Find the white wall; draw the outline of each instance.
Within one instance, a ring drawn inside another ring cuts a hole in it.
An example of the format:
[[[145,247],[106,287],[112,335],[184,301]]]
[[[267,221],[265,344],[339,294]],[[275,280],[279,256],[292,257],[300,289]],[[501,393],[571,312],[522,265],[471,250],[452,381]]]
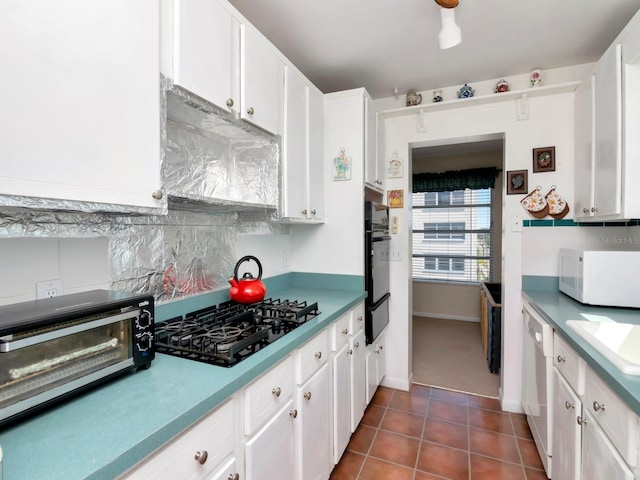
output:
[[[395,151],[410,166],[410,152],[413,147],[434,144],[454,143],[463,137],[477,140],[504,137],[504,170],[529,170],[529,191],[538,184],[544,189],[553,184],[568,198],[573,198],[573,92],[552,95],[529,98],[529,120],[516,121],[516,100],[431,112],[427,114],[427,132],[417,132],[417,114],[393,117],[386,120],[386,158],[390,159]],[[503,304],[503,355],[500,392],[503,408],[510,411],[520,411],[522,322],[521,315],[522,231],[512,231],[511,224],[524,218],[526,214],[519,202],[524,195],[503,195],[503,202],[502,262]],[[400,218],[401,232],[393,237],[393,247],[401,250],[402,261],[391,263],[392,298],[390,303],[391,313],[391,324],[386,336],[390,352],[403,352],[408,346],[411,351],[411,307],[412,303],[410,250],[411,240],[408,215],[410,202],[403,209],[394,211]],[[388,363],[386,384],[392,385],[408,384],[412,378],[411,355],[390,356],[393,360]],[[556,146],[556,172],[532,174],[532,149],[544,146]],[[411,191],[410,174],[408,170],[403,178],[387,180],[386,188]]]

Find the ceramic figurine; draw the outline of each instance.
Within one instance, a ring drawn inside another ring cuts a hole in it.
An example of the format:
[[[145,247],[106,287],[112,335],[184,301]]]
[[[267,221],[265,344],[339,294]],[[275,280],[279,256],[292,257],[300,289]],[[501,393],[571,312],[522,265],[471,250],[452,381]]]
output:
[[[538,87],[543,85],[546,76],[544,71],[540,69],[535,69],[531,71],[530,76],[530,86],[533,87]]]
[[[494,93],[500,93],[507,92],[510,90],[510,86],[508,82],[506,80],[502,79],[501,78],[496,84],[494,88]]]
[[[465,83],[463,87],[461,87],[459,91],[457,93],[458,98],[469,98],[474,96],[475,92],[473,88],[469,86]]]
[[[412,90],[411,90],[407,92],[406,97],[406,106],[414,106],[420,104],[422,100],[422,94],[419,94]]]
[[[433,95],[433,102],[435,103],[442,102],[443,100],[442,94],[442,90],[438,89],[439,90],[434,90]]]

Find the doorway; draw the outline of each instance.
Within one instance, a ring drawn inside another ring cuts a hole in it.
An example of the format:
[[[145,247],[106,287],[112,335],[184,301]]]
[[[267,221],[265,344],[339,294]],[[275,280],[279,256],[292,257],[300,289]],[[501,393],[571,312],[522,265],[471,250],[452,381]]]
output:
[[[411,174],[428,174],[424,177],[441,179],[443,172],[457,172],[449,175],[461,177],[476,169],[496,169],[495,188],[469,188],[457,190],[453,187],[435,186],[441,191],[413,194],[411,205],[412,265],[412,364],[414,382],[451,390],[497,398],[500,384],[499,374],[490,371],[483,345],[480,323],[481,309],[481,282],[501,282],[502,230],[502,171],[504,163],[504,138],[500,135],[482,139],[462,139],[456,143],[415,145],[411,151]]]

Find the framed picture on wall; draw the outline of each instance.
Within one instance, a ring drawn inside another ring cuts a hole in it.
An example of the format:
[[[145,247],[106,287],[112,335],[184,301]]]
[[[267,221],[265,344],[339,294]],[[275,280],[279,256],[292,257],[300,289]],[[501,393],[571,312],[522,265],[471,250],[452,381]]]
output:
[[[526,194],[528,190],[528,170],[517,170],[515,171],[507,171],[507,194]]]
[[[549,147],[535,148],[533,150],[533,173],[544,172],[548,172],[555,171],[555,149],[554,145]]]

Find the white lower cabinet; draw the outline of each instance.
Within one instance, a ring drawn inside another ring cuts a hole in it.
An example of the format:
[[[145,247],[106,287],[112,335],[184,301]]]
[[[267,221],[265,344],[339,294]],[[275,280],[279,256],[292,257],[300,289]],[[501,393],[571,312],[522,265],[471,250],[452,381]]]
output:
[[[350,342],[350,347],[351,353],[350,357],[351,391],[350,397],[351,403],[351,433],[355,432],[363,416],[367,404],[366,399],[365,372],[365,339],[363,330],[359,330],[353,337]]]
[[[634,476],[616,449],[595,420],[589,411],[584,411],[583,423],[582,454],[583,459],[582,480],[633,480]]]
[[[231,458],[217,471],[210,477],[205,480],[240,480],[241,476],[238,472],[237,462],[235,458]]]
[[[298,480],[326,480],[329,476],[332,465],[331,460],[331,399],[330,380],[331,370],[330,365],[326,364],[312,376],[310,380],[297,390],[296,401],[299,420],[297,449],[298,455]]]
[[[581,428],[577,421],[582,411],[582,403],[580,398],[563,378],[558,369],[553,367],[553,386],[554,390],[553,413],[553,480],[580,480],[581,453]]]
[[[245,467],[247,480],[294,479],[296,472],[296,454],[295,431],[298,412],[294,409],[293,400],[289,400],[282,409],[277,412],[260,430],[247,441],[245,448]]]
[[[384,345],[384,330],[371,345],[367,346],[366,361],[366,403],[368,404],[373,397],[385,374],[385,359],[386,351]]]
[[[334,354],[332,361],[333,379],[333,460],[334,464],[338,463],[349,441],[351,433],[350,425],[351,409],[351,383],[350,360],[352,355],[352,351],[349,344],[345,344],[339,351]]]

